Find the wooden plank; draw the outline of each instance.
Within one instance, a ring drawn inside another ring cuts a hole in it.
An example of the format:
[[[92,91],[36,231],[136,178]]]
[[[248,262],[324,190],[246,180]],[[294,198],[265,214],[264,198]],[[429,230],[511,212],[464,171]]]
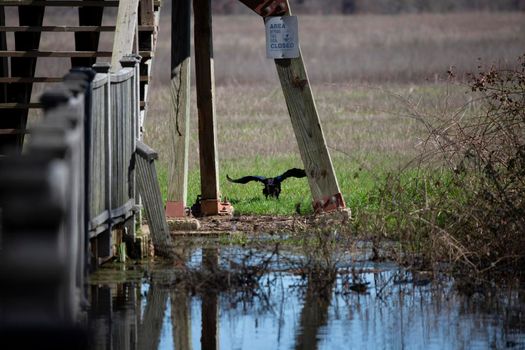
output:
[[[141,0],[140,3],[139,24],[144,25],[154,25],[155,17],[155,12],[153,0]],[[144,32],[140,32],[138,36],[138,44],[140,50],[153,50],[153,32],[148,33]]]
[[[102,2],[95,0],[89,0],[81,2],[77,0],[54,0],[50,1],[36,0],[2,0],[2,6],[6,6],[10,7],[17,6],[15,7],[22,6],[63,7],[118,7],[120,2],[121,1],[109,0],[105,0]],[[156,0],[152,3],[156,6],[154,7],[159,7],[162,1]],[[125,2],[129,0],[123,0]]]
[[[21,57],[25,58],[50,57],[61,57],[65,58],[70,57],[112,57],[112,51],[0,51],[0,57]],[[144,58],[147,58],[151,57],[151,52],[147,51],[143,52],[142,51],[138,53]]]
[[[311,89],[305,65],[301,56],[293,59],[276,59],[275,63],[298,144],[300,152],[308,178],[314,202],[319,201],[325,201],[340,193],[340,189],[326,144],[318,113]]]
[[[115,31],[115,26],[95,26],[83,25],[81,26],[0,26],[0,32],[111,32]],[[144,32],[153,32],[155,28],[153,25],[140,25],[138,29]]]
[[[34,109],[43,108],[44,105],[41,103],[0,103],[0,109]],[[5,119],[7,119],[5,115],[4,115],[0,117],[0,120]]]
[[[142,25],[154,25],[154,1],[152,0],[141,0],[140,3],[140,21]]]
[[[116,7],[119,5],[119,1],[110,0],[100,1],[94,0],[96,1],[58,1],[26,0],[13,0],[11,1],[7,0],[2,2],[2,6],[18,6],[51,7],[112,7]]]
[[[6,58],[0,58],[0,77],[9,77],[9,72],[8,59]],[[0,88],[0,102],[6,102],[7,96],[7,86],[1,83]],[[0,33],[0,51],[3,51],[7,50],[7,39],[5,33]],[[5,11],[4,7],[0,6],[0,26],[5,26]]]
[[[9,83],[7,84],[14,83],[55,83],[64,81],[63,77],[32,77],[34,78],[28,77],[29,78],[23,77],[0,77],[0,83]]]
[[[43,57],[111,57],[111,51],[0,51],[0,57],[28,57],[32,58]]]
[[[94,32],[75,32],[75,51],[98,51],[100,32]],[[79,25],[82,26],[86,25],[91,26],[100,26],[102,23],[102,19],[104,8],[102,7],[79,7],[78,9]],[[71,62],[73,67],[90,67],[96,63],[96,57],[72,57]],[[83,0],[82,2],[89,1],[87,0]],[[102,1],[104,0],[97,0]]]
[[[133,53],[133,40],[137,24],[138,6],[139,0],[129,0],[125,2],[121,2],[118,11],[116,24],[116,28],[113,45],[111,64],[111,71],[114,72],[118,71],[121,67],[120,62],[123,56],[128,55]]]
[[[171,146],[171,154],[172,158],[169,163],[169,178],[167,200],[173,202],[181,202],[186,208],[187,194],[188,170],[189,136],[190,118],[190,71],[191,54],[190,50],[191,44],[191,0],[182,0],[174,3],[172,9],[171,61],[171,84],[170,88],[171,96],[171,104],[169,125]]]
[[[2,6],[13,7],[24,6],[47,7],[118,7],[120,2],[121,1],[109,0],[104,0],[103,2],[94,0],[82,1],[54,0],[50,1],[34,0],[2,0]],[[158,8],[161,4],[161,1],[156,0],[158,1],[154,1],[154,6]],[[129,0],[123,0],[125,2]]]
[[[166,257],[173,256],[173,241],[171,237],[164,212],[164,208],[154,160],[153,151],[139,140],[137,143],[136,163],[137,167],[137,179],[138,189],[144,204],[144,207],[148,221],[153,242],[156,253]]]
[[[202,200],[219,200],[219,184],[217,138],[215,107],[215,90],[212,33],[211,0],[194,0],[193,5],[195,22],[194,27],[195,59],[197,98],[200,159],[201,187]]]
[[[17,129],[0,129],[0,135],[13,135],[24,134],[28,134],[30,133],[29,130]]]
[[[37,61],[36,57],[12,57],[10,60],[10,76],[15,77],[34,77]],[[4,112],[0,122],[0,127],[5,128],[26,129],[28,110],[24,108],[17,108]],[[42,26],[44,13],[44,7],[25,6],[18,9],[18,24],[22,26]],[[32,83],[26,84],[16,84],[7,86],[7,97],[5,102],[26,104],[30,102],[32,90]],[[33,51],[39,48],[41,33],[26,33],[18,32],[14,33],[15,51]],[[0,149],[7,145],[14,147],[20,153],[24,143],[24,134],[4,136],[0,142]],[[7,51],[0,51],[1,54]]]

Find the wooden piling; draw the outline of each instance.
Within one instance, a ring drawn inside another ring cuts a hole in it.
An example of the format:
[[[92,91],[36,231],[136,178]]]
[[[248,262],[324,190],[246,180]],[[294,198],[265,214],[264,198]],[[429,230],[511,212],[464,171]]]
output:
[[[181,217],[185,215],[184,208],[186,207],[188,175],[188,165],[190,114],[190,69],[191,55],[190,51],[191,31],[191,0],[183,0],[172,3],[172,11],[171,60],[171,104],[169,125],[172,157],[169,162],[169,178],[166,211],[167,217]]]
[[[219,200],[219,182],[216,121],[215,108],[215,89],[212,33],[211,0],[193,0],[194,18],[194,30],[196,78],[198,118],[201,183],[201,194],[203,200]]]

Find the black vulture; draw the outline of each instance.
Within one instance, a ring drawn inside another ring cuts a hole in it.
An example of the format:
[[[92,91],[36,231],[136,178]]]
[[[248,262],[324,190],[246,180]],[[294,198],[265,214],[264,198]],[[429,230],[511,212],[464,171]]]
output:
[[[278,199],[281,191],[281,183],[285,180],[290,177],[294,177],[299,178],[306,177],[306,172],[302,169],[292,168],[280,175],[272,178],[268,178],[261,176],[247,176],[237,179],[231,179],[227,174],[226,176],[229,181],[236,183],[245,184],[251,181],[258,181],[264,184],[263,193],[267,199],[270,195],[270,197],[274,197]]]

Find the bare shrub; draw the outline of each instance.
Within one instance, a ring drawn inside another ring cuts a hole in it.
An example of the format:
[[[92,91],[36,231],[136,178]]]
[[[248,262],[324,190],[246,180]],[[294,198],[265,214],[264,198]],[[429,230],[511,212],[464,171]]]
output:
[[[478,274],[494,271],[520,273],[525,265],[525,104],[525,54],[514,68],[504,69],[479,67],[479,73],[469,75],[470,102],[451,113],[444,113],[431,117],[417,111],[417,104],[411,105],[411,116],[424,124],[429,134],[423,142],[424,150],[418,160],[419,166],[391,176],[379,186],[376,195],[380,210],[375,214],[385,219],[376,218],[376,230],[387,236],[396,235],[403,243],[406,252],[420,252],[427,261],[450,261],[463,272]]]

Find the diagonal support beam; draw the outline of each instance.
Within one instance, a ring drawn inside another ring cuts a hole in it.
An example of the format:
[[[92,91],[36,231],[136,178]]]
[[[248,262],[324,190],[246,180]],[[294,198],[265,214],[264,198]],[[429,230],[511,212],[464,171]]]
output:
[[[276,67],[301,155],[308,178],[313,200],[313,205],[316,212],[329,211],[345,207],[345,203],[341,193],[327,146],[313,95],[311,89],[305,65],[300,52],[299,57],[290,59],[275,59]],[[284,7],[285,11],[282,15],[292,15],[288,0],[276,0],[270,1],[258,0],[240,0],[256,12],[266,17],[265,13],[277,14],[276,9]]]

